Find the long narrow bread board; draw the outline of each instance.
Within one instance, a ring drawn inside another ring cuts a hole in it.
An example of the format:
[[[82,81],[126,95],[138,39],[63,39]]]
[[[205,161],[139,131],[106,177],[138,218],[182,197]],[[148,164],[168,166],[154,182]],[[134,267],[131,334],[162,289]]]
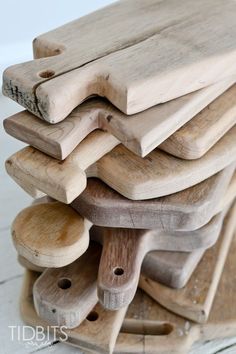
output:
[[[236,45],[236,32],[235,17],[236,5],[233,0],[201,0],[197,3],[193,0],[185,0],[181,2],[174,0],[163,1],[155,0],[141,1],[141,0],[122,1],[38,37],[34,41],[35,60],[8,68],[3,74],[3,92],[36,115],[52,123],[62,120],[79,104],[85,99],[94,94],[107,97],[114,105],[127,114],[133,114],[144,110],[154,105],[168,101],[207,86],[235,73]]]
[[[136,154],[144,157],[160,144],[162,149],[167,151],[172,147],[172,155],[178,155],[182,154],[184,158],[190,156],[192,150],[196,150],[195,145],[199,145],[197,137],[201,132],[202,126],[204,131],[201,137],[201,145],[203,145],[204,151],[221,137],[235,122],[235,100],[236,84],[228,90],[226,89],[236,81],[232,78],[227,81],[223,81],[164,104],[155,106],[138,114],[130,116],[129,119],[121,112],[105,100],[93,98],[79,106],[62,122],[52,125],[36,117],[28,111],[18,113],[4,120],[4,127],[7,133],[22,141],[51,156],[61,160],[65,159],[88,134],[97,129],[109,132],[121,143]],[[165,142],[166,139],[185,123],[193,118],[183,129],[189,133],[188,127],[195,126],[195,141],[182,137],[181,130]],[[217,119],[218,124],[215,128],[211,126]],[[215,99],[212,105],[206,106]],[[196,133],[196,125],[200,129]]]
[[[129,199],[138,200],[151,199],[174,193],[190,187],[199,183],[228,166],[235,161],[236,151],[236,125],[230,130],[200,159],[194,160],[182,160],[157,149],[144,158],[135,155],[123,146],[117,144],[117,140],[107,132],[93,132],[62,162],[55,159],[31,147],[27,147],[12,155],[6,162],[6,170],[11,177],[28,191],[29,187],[34,186],[35,190],[39,190],[64,203],[70,203],[86,189],[87,177],[98,177],[111,187]]]
[[[88,179],[88,183],[84,192],[72,202],[71,206],[95,225],[106,227],[119,227],[143,229],[177,230],[190,231],[197,229],[208,223],[213,216],[221,210],[222,196],[231,195],[235,195],[236,187],[236,173],[232,176],[235,164],[234,164],[194,186],[177,193],[159,198],[149,200],[137,201],[132,201],[124,197],[115,191],[98,179]]]
[[[35,307],[40,317],[46,320],[53,325],[61,326],[63,325],[69,328],[74,328],[79,325],[95,305],[97,301],[96,284],[98,265],[101,252],[101,247],[92,243],[86,253],[76,261],[68,266],[57,269],[46,269],[36,282],[33,290]],[[184,290],[172,290],[159,284],[151,280],[143,273],[141,274],[139,286],[164,307],[189,319],[199,322],[205,322],[209,314],[225,261],[234,232],[230,232],[224,227],[221,233],[221,237],[217,244],[207,251],[199,265]],[[151,257],[149,263],[150,267],[147,272],[152,277],[155,270],[155,257]],[[98,287],[100,286],[101,280],[98,275]],[[115,287],[117,282],[114,279],[113,286]],[[122,282],[122,277],[120,273],[120,282]],[[98,271],[101,272],[101,263]],[[123,275],[127,270],[125,267]],[[112,309],[115,309],[114,303]],[[112,258],[113,253],[109,256]],[[108,246],[103,245],[103,248]]]
[[[166,353],[181,354],[187,354],[193,343],[200,341],[231,337],[236,335],[236,309],[234,305],[235,284],[232,280],[236,271],[235,266],[234,257],[236,250],[236,239],[234,238],[224,270],[209,319],[206,324],[195,324],[169,312],[155,302],[141,291],[137,292],[136,296],[126,315],[122,328],[117,340],[114,353],[131,353],[140,354],[144,352],[147,354],[162,354]],[[24,284],[21,299],[21,315],[26,323],[33,326],[38,325],[48,325],[36,315],[33,305],[32,298],[32,286],[37,276],[35,273],[28,273],[27,280]],[[89,344],[94,342],[88,334],[94,335],[92,328],[85,329],[86,325],[92,325],[86,321],[83,327],[79,327],[69,332],[68,342],[81,348],[93,350]],[[228,219],[226,226],[228,231],[234,232],[235,228],[235,218],[234,215]],[[104,353],[104,348],[96,347],[97,352]],[[87,342],[82,341],[85,332],[87,335]],[[96,320],[93,325],[96,326]]]
[[[186,286],[182,289],[171,289],[159,283],[152,280],[141,273],[139,284],[141,288],[160,304],[171,311],[191,320],[202,323],[206,322],[210,313],[215,296],[228,253],[230,249],[232,240],[234,235],[233,228],[227,228],[227,216],[226,218],[218,242],[212,247],[207,250],[192,275]],[[233,215],[236,215],[236,204],[231,211]],[[153,270],[152,267],[149,272],[145,272],[151,274]],[[236,220],[235,222],[235,229],[236,227]]]

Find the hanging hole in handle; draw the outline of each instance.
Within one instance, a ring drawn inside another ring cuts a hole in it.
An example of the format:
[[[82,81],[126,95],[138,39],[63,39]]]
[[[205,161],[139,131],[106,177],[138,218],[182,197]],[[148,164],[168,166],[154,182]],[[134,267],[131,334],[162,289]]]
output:
[[[113,271],[114,274],[118,276],[120,276],[124,274],[124,269],[120,267],[116,267]]]
[[[91,311],[86,318],[88,321],[93,322],[97,320],[99,316],[97,312],[95,311]]]
[[[47,70],[43,71],[38,74],[39,76],[39,77],[43,78],[47,79],[45,78],[50,78],[55,75],[55,71],[51,70]]]
[[[70,288],[72,284],[70,279],[66,278],[61,278],[58,282],[58,287],[64,290],[67,289],[69,289]]]

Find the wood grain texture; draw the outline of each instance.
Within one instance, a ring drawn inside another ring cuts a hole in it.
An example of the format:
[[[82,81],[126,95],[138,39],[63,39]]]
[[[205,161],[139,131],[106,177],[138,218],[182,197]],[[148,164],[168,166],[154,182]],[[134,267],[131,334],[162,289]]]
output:
[[[4,120],[4,127],[7,133],[16,138],[25,142],[39,150],[51,156],[61,160],[65,159],[86,136],[96,129],[107,131],[115,137],[125,146],[136,154],[144,157],[160,144],[185,123],[198,113],[223,92],[236,81],[232,78],[226,81],[223,81],[179,98],[168,102],[164,104],[155,106],[138,114],[132,115],[127,119],[126,115],[117,109],[106,100],[93,98],[77,107],[65,120],[57,124],[53,125],[39,119],[29,112],[25,111],[16,114]],[[225,124],[218,133],[223,135],[226,131]],[[214,121],[214,114],[219,119],[216,110],[213,110],[211,116]],[[198,114],[194,121],[199,121]],[[233,87],[229,92],[235,91]],[[165,144],[161,147],[165,150]],[[229,130],[229,123],[227,127]],[[209,112],[208,108],[205,109]]]
[[[18,215],[13,223],[12,228],[13,241],[18,253],[29,261],[41,267],[61,267],[71,263],[84,253],[87,248],[89,241],[89,237],[88,230],[92,224],[78,215],[69,207],[58,202],[48,203],[44,199],[37,202],[37,204],[25,209]],[[222,223],[223,215],[217,215],[205,226],[194,231],[163,231],[159,229],[152,230],[112,229],[112,234],[120,235],[122,241],[123,236],[129,244],[129,236],[131,241],[134,235],[142,239],[148,238],[156,235],[155,245],[152,244],[153,249],[177,251],[191,251],[201,248],[208,248],[216,242]],[[223,199],[218,204],[216,212],[220,212],[232,202],[236,192],[236,180],[234,179]],[[175,282],[171,281],[172,286],[181,286],[190,274],[191,268],[187,274],[182,278],[178,268],[176,271],[178,275]],[[170,278],[170,272],[165,273],[167,276],[166,281],[163,273],[159,272],[164,280],[161,282],[168,282]],[[103,236],[99,236],[97,231],[94,238],[103,243]],[[131,252],[133,255],[134,264],[136,262],[135,245]],[[114,243],[114,248],[119,247],[119,243]],[[130,269],[134,266],[132,262],[129,262]],[[137,278],[140,271],[138,267],[136,276]],[[124,256],[124,267],[127,265]],[[121,258],[113,261],[121,262]],[[146,255],[143,253],[142,258]]]
[[[69,328],[75,328],[86,318],[98,301],[96,285],[97,273],[101,251],[101,247],[97,244],[91,243],[86,253],[82,255],[79,259],[67,266],[56,269],[48,269],[43,272],[34,285],[33,292],[35,308],[40,317],[48,322],[52,325],[61,326],[65,326]]]
[[[145,256],[151,251],[157,250],[176,251],[184,251],[189,252],[198,249],[207,249],[215,244],[219,236],[222,226],[224,212],[213,218],[210,223],[198,230],[190,232],[176,232],[173,234],[162,234],[159,230],[143,231],[128,229],[104,229],[103,237],[102,241],[103,245],[102,254],[99,266],[98,279],[98,298],[103,307],[111,310],[118,309],[129,304],[133,299],[137,289],[142,264]]]
[[[89,243],[89,231],[90,223],[69,207],[58,202],[53,203],[42,203],[28,207],[20,212],[15,219],[12,225],[12,236],[14,244],[19,254],[38,266],[49,267],[61,267],[72,262],[85,252]]]
[[[187,0],[179,4],[178,0],[159,1],[155,0],[143,1],[130,0],[126,2],[122,1],[36,38],[34,42],[35,61],[19,64],[7,69],[3,76],[3,92],[35,114],[52,123],[62,120],[80,103],[93,94],[107,97],[114,105],[127,114],[133,114],[144,110],[156,104],[165,102],[202,88],[221,80],[231,74],[235,73],[236,45],[235,39],[236,35],[235,16],[236,6],[234,0],[199,0],[198,5],[192,0]]]
[[[136,201],[129,200],[112,189],[100,180],[92,178],[88,179],[87,187],[81,195],[74,200],[71,206],[95,225],[109,227],[118,227],[146,229],[176,230],[191,231],[199,228],[206,224],[219,210],[219,201],[226,192],[231,179],[231,192],[235,195],[234,191],[236,188],[236,173],[232,179],[234,168],[234,164],[194,186],[177,193],[167,196],[150,200]]]
[[[76,329],[80,343],[81,346],[85,345],[88,349],[94,352],[111,354],[113,351],[117,337],[125,315],[126,308],[121,309],[118,311],[108,311],[102,308],[100,304],[96,304],[90,313],[86,317],[82,323]],[[26,271],[22,291],[20,305],[20,309],[21,315],[26,322],[36,314],[33,301],[33,286],[38,277],[37,273],[30,271]],[[48,325],[46,321],[38,317],[39,321],[43,326]],[[70,335],[75,329],[66,329],[67,333],[70,338]],[[71,339],[69,343],[72,343]]]
[[[223,269],[229,250],[236,226],[236,219],[235,222],[235,226],[228,228],[223,225],[219,239],[217,243],[206,251],[203,257],[193,273],[187,285],[182,289],[174,290],[147,278],[141,274],[139,286],[160,304],[171,311],[191,320],[202,323],[207,321],[215,296]]]
[[[29,261],[40,267],[53,267],[58,268],[69,264],[75,260],[86,251],[89,241],[89,229],[92,225],[90,222],[83,218],[71,208],[58,202],[44,202],[42,201],[21,211],[15,219],[12,225],[12,233],[13,241],[19,255],[24,257]],[[136,267],[136,283],[137,283],[142,262],[145,254],[152,250],[191,251],[201,248],[207,248],[216,242],[221,226],[223,218],[222,213],[215,216],[206,226],[191,232],[177,231],[146,230],[118,229],[105,229],[106,233],[101,232],[102,237],[95,233],[95,239],[101,242],[106,242],[108,249],[109,247],[111,236],[117,241],[114,244],[114,250],[125,239],[128,245],[134,243],[131,249],[127,248],[128,256],[133,255],[133,261],[129,263],[130,269],[134,268],[138,259],[139,267]],[[231,193],[231,195],[226,194],[226,196],[221,204],[221,210],[230,203],[235,194]],[[150,242],[149,249],[141,248],[144,252],[139,261],[139,254],[138,250],[142,242]],[[127,266],[124,252],[124,257],[116,260],[114,256],[112,261],[124,262],[123,270]],[[118,302],[123,303],[121,298]],[[132,280],[127,279],[128,283]],[[130,300],[127,296],[126,301]],[[132,281],[129,286],[132,287]],[[104,258],[106,263],[106,255]]]
[[[182,160],[157,149],[144,158],[137,156],[121,145],[117,146],[117,139],[105,132],[93,132],[62,162],[55,159],[31,147],[27,147],[12,155],[6,162],[6,169],[8,173],[16,182],[20,180],[58,200],[68,204],[81,194],[87,183],[87,177],[98,177],[116,191],[130,199],[137,200],[150,199],[175,193],[199,183],[223,169],[235,161],[236,149],[236,125],[222,137],[201,159],[193,160]]]
[[[196,116],[161,144],[160,148],[169,153],[175,156],[186,159],[194,159],[202,157],[236,122],[236,107],[235,103],[236,91],[236,84],[228,90],[209,105]]]
[[[146,255],[142,265],[142,273],[144,276],[173,288],[181,288],[185,286],[192,274],[197,265],[201,259],[205,251],[204,249],[200,249],[192,252],[185,252],[163,251],[154,251],[150,252]],[[47,268],[37,266],[22,256],[18,255],[18,261],[22,267],[32,271],[41,273]],[[95,227],[91,229],[91,232],[97,232],[97,228]]]
[[[115,346],[114,353],[156,354],[188,354],[193,343],[200,341],[204,342],[215,339],[231,337],[236,335],[236,309],[234,305],[235,299],[236,284],[233,280],[236,269],[235,257],[236,247],[236,238],[234,237],[215,299],[212,310],[207,323],[201,324],[197,324],[186,320],[166,310],[143,292],[139,290],[128,310]],[[48,325],[36,315],[32,300],[32,296],[26,294],[32,294],[32,285],[34,281],[32,273],[28,273],[31,280],[31,285],[28,280],[28,287],[24,284],[21,300],[21,313],[24,320],[29,324],[33,326],[38,325]],[[77,327],[69,332],[68,344],[71,343],[80,347],[80,337],[79,333],[80,327]],[[227,230],[233,232],[235,224],[235,214],[231,212],[228,216],[226,226]],[[84,349],[85,343],[82,346]]]

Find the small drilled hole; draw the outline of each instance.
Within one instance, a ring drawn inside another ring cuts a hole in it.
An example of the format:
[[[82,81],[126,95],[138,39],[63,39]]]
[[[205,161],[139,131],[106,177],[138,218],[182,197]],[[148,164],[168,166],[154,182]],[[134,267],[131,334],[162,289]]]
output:
[[[66,289],[70,288],[72,284],[70,279],[64,278],[63,278],[59,280],[58,283],[58,287],[62,289]]]
[[[115,275],[120,276],[124,274],[124,272],[123,268],[117,267],[116,267],[113,272],[114,272]]]
[[[42,78],[49,78],[55,75],[55,72],[52,70],[47,70],[40,72],[38,75]]]
[[[99,316],[97,312],[96,311],[92,311],[88,314],[87,319],[87,320],[92,322],[97,320]]]
[[[52,313],[56,313],[56,309],[52,309]]]

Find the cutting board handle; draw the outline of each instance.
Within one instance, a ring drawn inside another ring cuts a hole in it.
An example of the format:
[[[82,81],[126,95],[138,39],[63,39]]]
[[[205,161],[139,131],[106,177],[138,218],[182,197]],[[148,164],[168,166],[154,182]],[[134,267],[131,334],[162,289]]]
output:
[[[17,102],[35,115],[53,124],[61,121],[69,115],[71,111],[90,96],[94,95],[105,96],[105,91],[113,90],[106,78],[109,77],[101,63],[92,62],[84,66],[78,67],[73,70],[63,66],[63,57],[66,53],[63,53],[58,56],[54,56],[46,58],[42,58],[9,67],[3,72],[3,86],[2,88],[3,94]]]
[[[103,244],[102,255],[100,261],[98,277],[98,297],[101,304],[107,309],[112,310],[116,310],[130,304],[136,292],[138,284],[142,262],[145,254],[146,254],[146,233],[140,230],[124,229],[117,229],[104,229],[103,238]]]

